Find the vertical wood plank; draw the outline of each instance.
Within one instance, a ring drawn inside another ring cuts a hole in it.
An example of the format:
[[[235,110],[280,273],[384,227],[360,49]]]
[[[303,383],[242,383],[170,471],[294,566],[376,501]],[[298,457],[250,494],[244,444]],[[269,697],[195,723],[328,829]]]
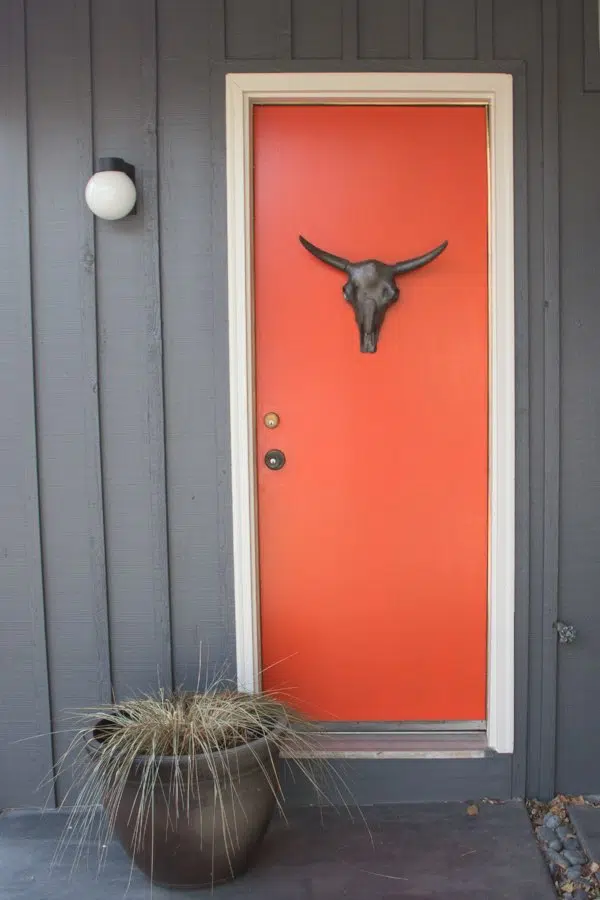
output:
[[[342,55],[343,13],[342,0],[293,0],[292,13],[292,54],[294,59],[340,59]],[[314,27],[317,22],[319,27]]]
[[[96,157],[118,155],[135,165],[139,200],[137,214],[115,223],[97,220],[97,254],[103,460],[105,479],[105,506],[113,687],[118,698],[134,690],[151,690],[172,684],[163,389],[161,308],[158,241],[156,13],[154,0],[92,0],[93,28],[93,117]]]
[[[358,57],[358,41],[359,29],[358,18],[359,14],[358,7],[358,0],[343,0],[342,11],[342,58],[346,61],[356,61]]]
[[[0,568],[0,699],[0,807],[41,805],[47,797],[36,788],[52,768],[51,727],[47,670],[38,497],[30,263],[27,125],[24,0],[0,0],[0,161],[0,194],[3,203],[0,218],[0,380],[4,388],[0,393],[0,445],[2,465],[0,472],[0,545],[2,549]]]
[[[422,60],[424,56],[424,0],[410,0],[409,21],[410,25],[409,46],[409,54],[411,59],[416,60]]]
[[[530,419],[532,412],[530,401],[530,356],[529,307],[530,293],[529,250],[529,220],[528,186],[530,176],[528,165],[530,139],[536,142],[529,131],[527,78],[524,71],[513,76],[513,93],[515,137],[514,172],[515,246],[515,396],[516,417],[515,466],[516,487],[515,504],[515,686],[515,739],[512,770],[513,796],[524,796],[527,764],[528,717],[529,699],[528,691],[530,666],[530,552],[531,530]],[[542,277],[538,267],[537,278]]]
[[[517,433],[516,455],[518,486],[516,501],[516,531],[517,553],[516,587],[518,600],[515,612],[516,657],[515,684],[528,684],[528,692],[517,690],[515,697],[515,750],[514,785],[521,784],[517,795],[524,793],[526,765],[527,795],[539,796],[540,785],[541,741],[555,742],[555,736],[545,733],[542,714],[544,689],[542,663],[543,630],[544,512],[544,273],[544,185],[542,34],[541,3],[524,4],[518,0],[504,0],[494,4],[494,51],[497,60],[521,58],[527,62],[526,76],[514,80],[515,109],[526,111],[526,130],[516,130],[515,205],[515,265],[517,273],[527,273],[516,282],[515,302],[517,375],[516,385]],[[527,169],[518,167],[523,151],[527,152]]]
[[[556,0],[543,0],[542,10],[543,64],[543,155],[544,285],[544,513],[542,647],[542,684],[539,770],[539,782],[543,796],[555,792],[558,663],[557,656],[557,636],[553,626],[558,617],[560,439],[560,296],[559,175],[558,72],[558,18]]]
[[[229,0],[225,0],[225,54],[228,59],[277,59],[281,50],[281,37],[282,3],[289,9],[289,0]]]
[[[51,5],[41,0],[29,0],[27,10],[32,258],[42,534],[44,561],[47,634],[53,720],[55,757],[61,756],[69,741],[65,711],[106,702],[111,694],[108,640],[101,460],[100,456],[96,330],[93,221],[84,203],[84,187],[93,167],[90,98],[90,28],[88,0],[57,0]],[[71,782],[67,772],[58,785],[60,800]]]
[[[203,5],[209,4],[206,13],[206,17],[208,22],[209,42],[209,57],[212,61],[220,63],[224,61],[226,55],[225,38],[225,0],[203,0]]]
[[[198,664],[201,656],[201,684],[226,663],[232,636],[224,626],[233,597],[223,596],[223,553],[219,539],[219,465],[217,435],[215,304],[226,307],[225,294],[214,297],[212,277],[212,170],[209,84],[209,33],[206,28],[206,10],[195,0],[158,0],[158,93],[161,125],[159,137],[161,282],[162,294],[168,491],[168,518],[171,573],[171,597],[174,682],[194,687],[198,677]]]
[[[493,60],[494,56],[493,21],[493,0],[477,0],[476,16],[477,20],[477,57],[482,60]]]
[[[589,92],[595,92],[600,91],[600,43],[599,24],[600,12],[598,0],[583,0],[583,56],[584,60],[583,75],[584,91]]]
[[[233,538],[230,407],[229,372],[229,335],[227,285],[227,218],[226,195],[225,79],[212,67],[210,79],[211,167],[211,271],[213,297],[221,299],[214,303],[214,345],[215,423],[217,478],[217,532],[219,552],[218,605],[221,616],[222,639],[220,652],[222,671],[227,677],[236,678],[235,602],[232,542]],[[221,44],[217,27],[212,29],[209,56],[214,60]],[[212,651],[211,664],[215,658]]]
[[[422,0],[358,0],[358,53],[360,58],[373,59],[405,59],[409,57],[409,49],[414,25],[412,4],[416,3],[422,10]]]
[[[279,0],[276,9],[276,58],[282,61],[291,60],[292,56],[292,0]]]
[[[477,27],[476,0],[453,0],[452,4],[444,0],[426,0],[424,8],[424,57],[432,59],[475,59],[477,52]]]
[[[558,698],[556,740],[555,790],[573,793],[596,793],[600,747],[600,719],[593,713],[600,677],[600,655],[597,648],[600,620],[597,586],[600,580],[600,516],[600,353],[600,305],[598,301],[599,262],[598,257],[598,149],[600,142],[600,95],[589,91],[600,86],[600,81],[588,82],[582,91],[582,52],[598,47],[598,18],[596,10],[591,22],[586,14],[588,3],[559,0],[558,7],[559,60],[560,188],[560,250],[562,302],[560,311],[561,401],[560,516],[559,617],[577,627],[577,641],[571,646],[558,644]],[[551,65],[553,47],[549,49],[548,65]]]

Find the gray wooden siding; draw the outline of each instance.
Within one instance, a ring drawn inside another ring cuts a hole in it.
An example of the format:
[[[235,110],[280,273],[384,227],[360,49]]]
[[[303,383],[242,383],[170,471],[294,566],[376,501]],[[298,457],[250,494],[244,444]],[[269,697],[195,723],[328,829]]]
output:
[[[2,575],[0,602],[0,773],[2,806],[39,804],[35,789],[48,772],[52,760],[50,712],[44,615],[44,592],[41,559],[32,329],[32,315],[25,61],[25,24],[23,3],[4,0],[0,3],[0,147],[0,195],[3,199],[0,220],[0,379],[1,464],[0,477],[0,536]]]
[[[155,7],[144,0],[92,0],[92,112],[95,157],[121,155],[136,164],[139,199],[138,214],[111,227],[109,222],[96,221],[96,292],[98,316],[99,374],[108,600],[113,686],[116,694],[171,685],[169,566],[167,547],[165,453],[162,352],[162,321],[159,258],[157,122],[157,72]],[[115,40],[115,21],[120,39]]]
[[[84,704],[106,702],[110,695],[110,680],[99,428],[93,226],[85,212],[82,190],[93,159],[90,99],[89,11],[86,2],[59,2],[54,6],[38,1],[27,5],[27,81],[28,91],[31,243],[40,495],[47,646],[55,759],[67,749],[68,737],[64,711]],[[70,27],[63,27],[67,15]]]
[[[560,4],[560,96],[569,100],[560,104],[561,251],[562,305],[561,351],[562,365],[562,405],[560,547],[559,616],[579,629],[576,643],[559,647],[559,694],[557,728],[557,789],[577,793],[599,792],[600,724],[595,712],[600,686],[600,306],[599,285],[600,186],[597,148],[600,141],[600,54],[597,3],[585,1],[584,6]],[[578,52],[585,23],[585,60]]]
[[[561,610],[576,621],[582,608],[593,626],[589,585],[600,578],[593,548],[598,429],[593,388],[597,317],[591,306],[597,253],[591,231],[572,223],[584,210],[593,224],[594,127],[589,147],[580,137],[595,114],[596,95],[582,93],[583,0],[127,0],[0,0],[0,323],[2,398],[0,681],[0,806],[44,802],[36,786],[65,748],[65,711],[157,685],[195,684],[200,656],[204,672],[233,667],[234,649],[229,449],[224,154],[224,75],[227,70],[493,70],[513,73],[515,88],[517,343],[517,741],[514,759],[461,767],[460,791],[549,792],[554,788],[555,643],[552,627],[557,605],[558,537],[558,232],[557,13],[561,11],[561,110],[564,198],[561,238],[566,247],[568,297],[563,348],[570,368],[563,387],[569,428],[577,437],[576,448],[563,449],[569,472],[561,518]],[[97,157],[121,154],[136,166],[140,199],[138,216],[119,223],[95,222],[84,206],[83,190]],[[573,755],[559,742],[561,786],[576,784]],[[592,730],[581,705],[561,720]],[[578,672],[576,657],[561,657],[562,670]],[[59,782],[59,801],[70,784],[67,772]],[[440,786],[452,768],[436,768]]]

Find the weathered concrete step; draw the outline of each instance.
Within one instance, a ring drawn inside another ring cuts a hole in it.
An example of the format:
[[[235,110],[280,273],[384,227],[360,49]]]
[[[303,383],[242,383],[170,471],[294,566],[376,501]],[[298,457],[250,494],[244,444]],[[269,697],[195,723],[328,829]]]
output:
[[[555,892],[523,806],[519,803],[479,804],[479,815],[468,815],[466,804],[448,803],[365,808],[365,822],[342,811],[307,809],[291,812],[288,824],[276,819],[269,832],[255,868],[237,882],[217,889],[214,896],[224,900],[340,900],[373,900],[406,897],[415,900],[554,900]],[[128,900],[150,900],[150,885],[136,870],[127,891],[131,865],[117,844],[110,846],[104,871],[97,875],[94,846],[84,848],[83,861],[71,875],[74,848],[70,849],[57,868],[50,872],[50,863],[65,823],[66,813],[8,813],[0,818],[0,900],[107,900],[117,900],[127,894]],[[152,900],[173,900],[173,893],[155,887]],[[177,891],[178,900],[201,895]]]
[[[569,816],[574,827],[580,842],[589,860],[600,864],[600,807],[573,804],[568,807]]]

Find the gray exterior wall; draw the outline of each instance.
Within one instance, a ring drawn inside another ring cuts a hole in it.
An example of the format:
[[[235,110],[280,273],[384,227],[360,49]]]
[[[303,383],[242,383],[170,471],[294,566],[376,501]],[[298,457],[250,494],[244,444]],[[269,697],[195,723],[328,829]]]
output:
[[[600,121],[594,76],[600,73],[594,0],[587,4],[587,52],[584,65],[584,0],[27,0],[0,0],[0,427],[2,459],[0,474],[0,806],[40,805],[46,797],[36,787],[67,746],[64,712],[163,684],[195,684],[201,647],[203,671],[233,670],[234,646],[229,452],[224,150],[224,75],[227,70],[419,70],[510,71],[515,83],[517,346],[517,738],[514,756],[470,761],[362,762],[353,771],[360,800],[549,794],[554,790],[600,792],[600,731],[592,704],[597,695],[600,563],[597,547],[600,518],[599,309],[596,303],[598,210],[595,171]],[[93,221],[82,195],[97,156],[121,155],[137,166],[140,214],[117,224]],[[559,613],[582,628],[581,642],[561,651],[557,701],[555,618]],[[63,799],[70,779],[64,775],[50,801]],[[564,302],[561,333],[558,304],[560,285]]]
[[[583,6],[562,4],[560,23],[560,126],[562,353],[561,491],[559,598],[560,618],[578,627],[578,641],[559,650],[556,786],[560,791],[600,792],[600,725],[595,712],[600,691],[600,271],[598,240],[600,233],[600,215],[597,147],[600,141],[600,54],[595,0],[586,0]],[[582,31],[586,34],[583,72],[579,50]]]

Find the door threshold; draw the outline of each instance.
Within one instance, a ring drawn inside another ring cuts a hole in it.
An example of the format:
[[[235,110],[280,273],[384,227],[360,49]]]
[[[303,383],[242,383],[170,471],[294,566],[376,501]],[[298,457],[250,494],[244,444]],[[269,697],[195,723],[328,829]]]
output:
[[[361,733],[319,732],[307,736],[305,749],[288,753],[282,751],[282,757],[309,758],[406,759],[471,759],[488,757],[494,753],[489,747],[486,732],[475,732],[436,733],[428,732],[378,733]]]

